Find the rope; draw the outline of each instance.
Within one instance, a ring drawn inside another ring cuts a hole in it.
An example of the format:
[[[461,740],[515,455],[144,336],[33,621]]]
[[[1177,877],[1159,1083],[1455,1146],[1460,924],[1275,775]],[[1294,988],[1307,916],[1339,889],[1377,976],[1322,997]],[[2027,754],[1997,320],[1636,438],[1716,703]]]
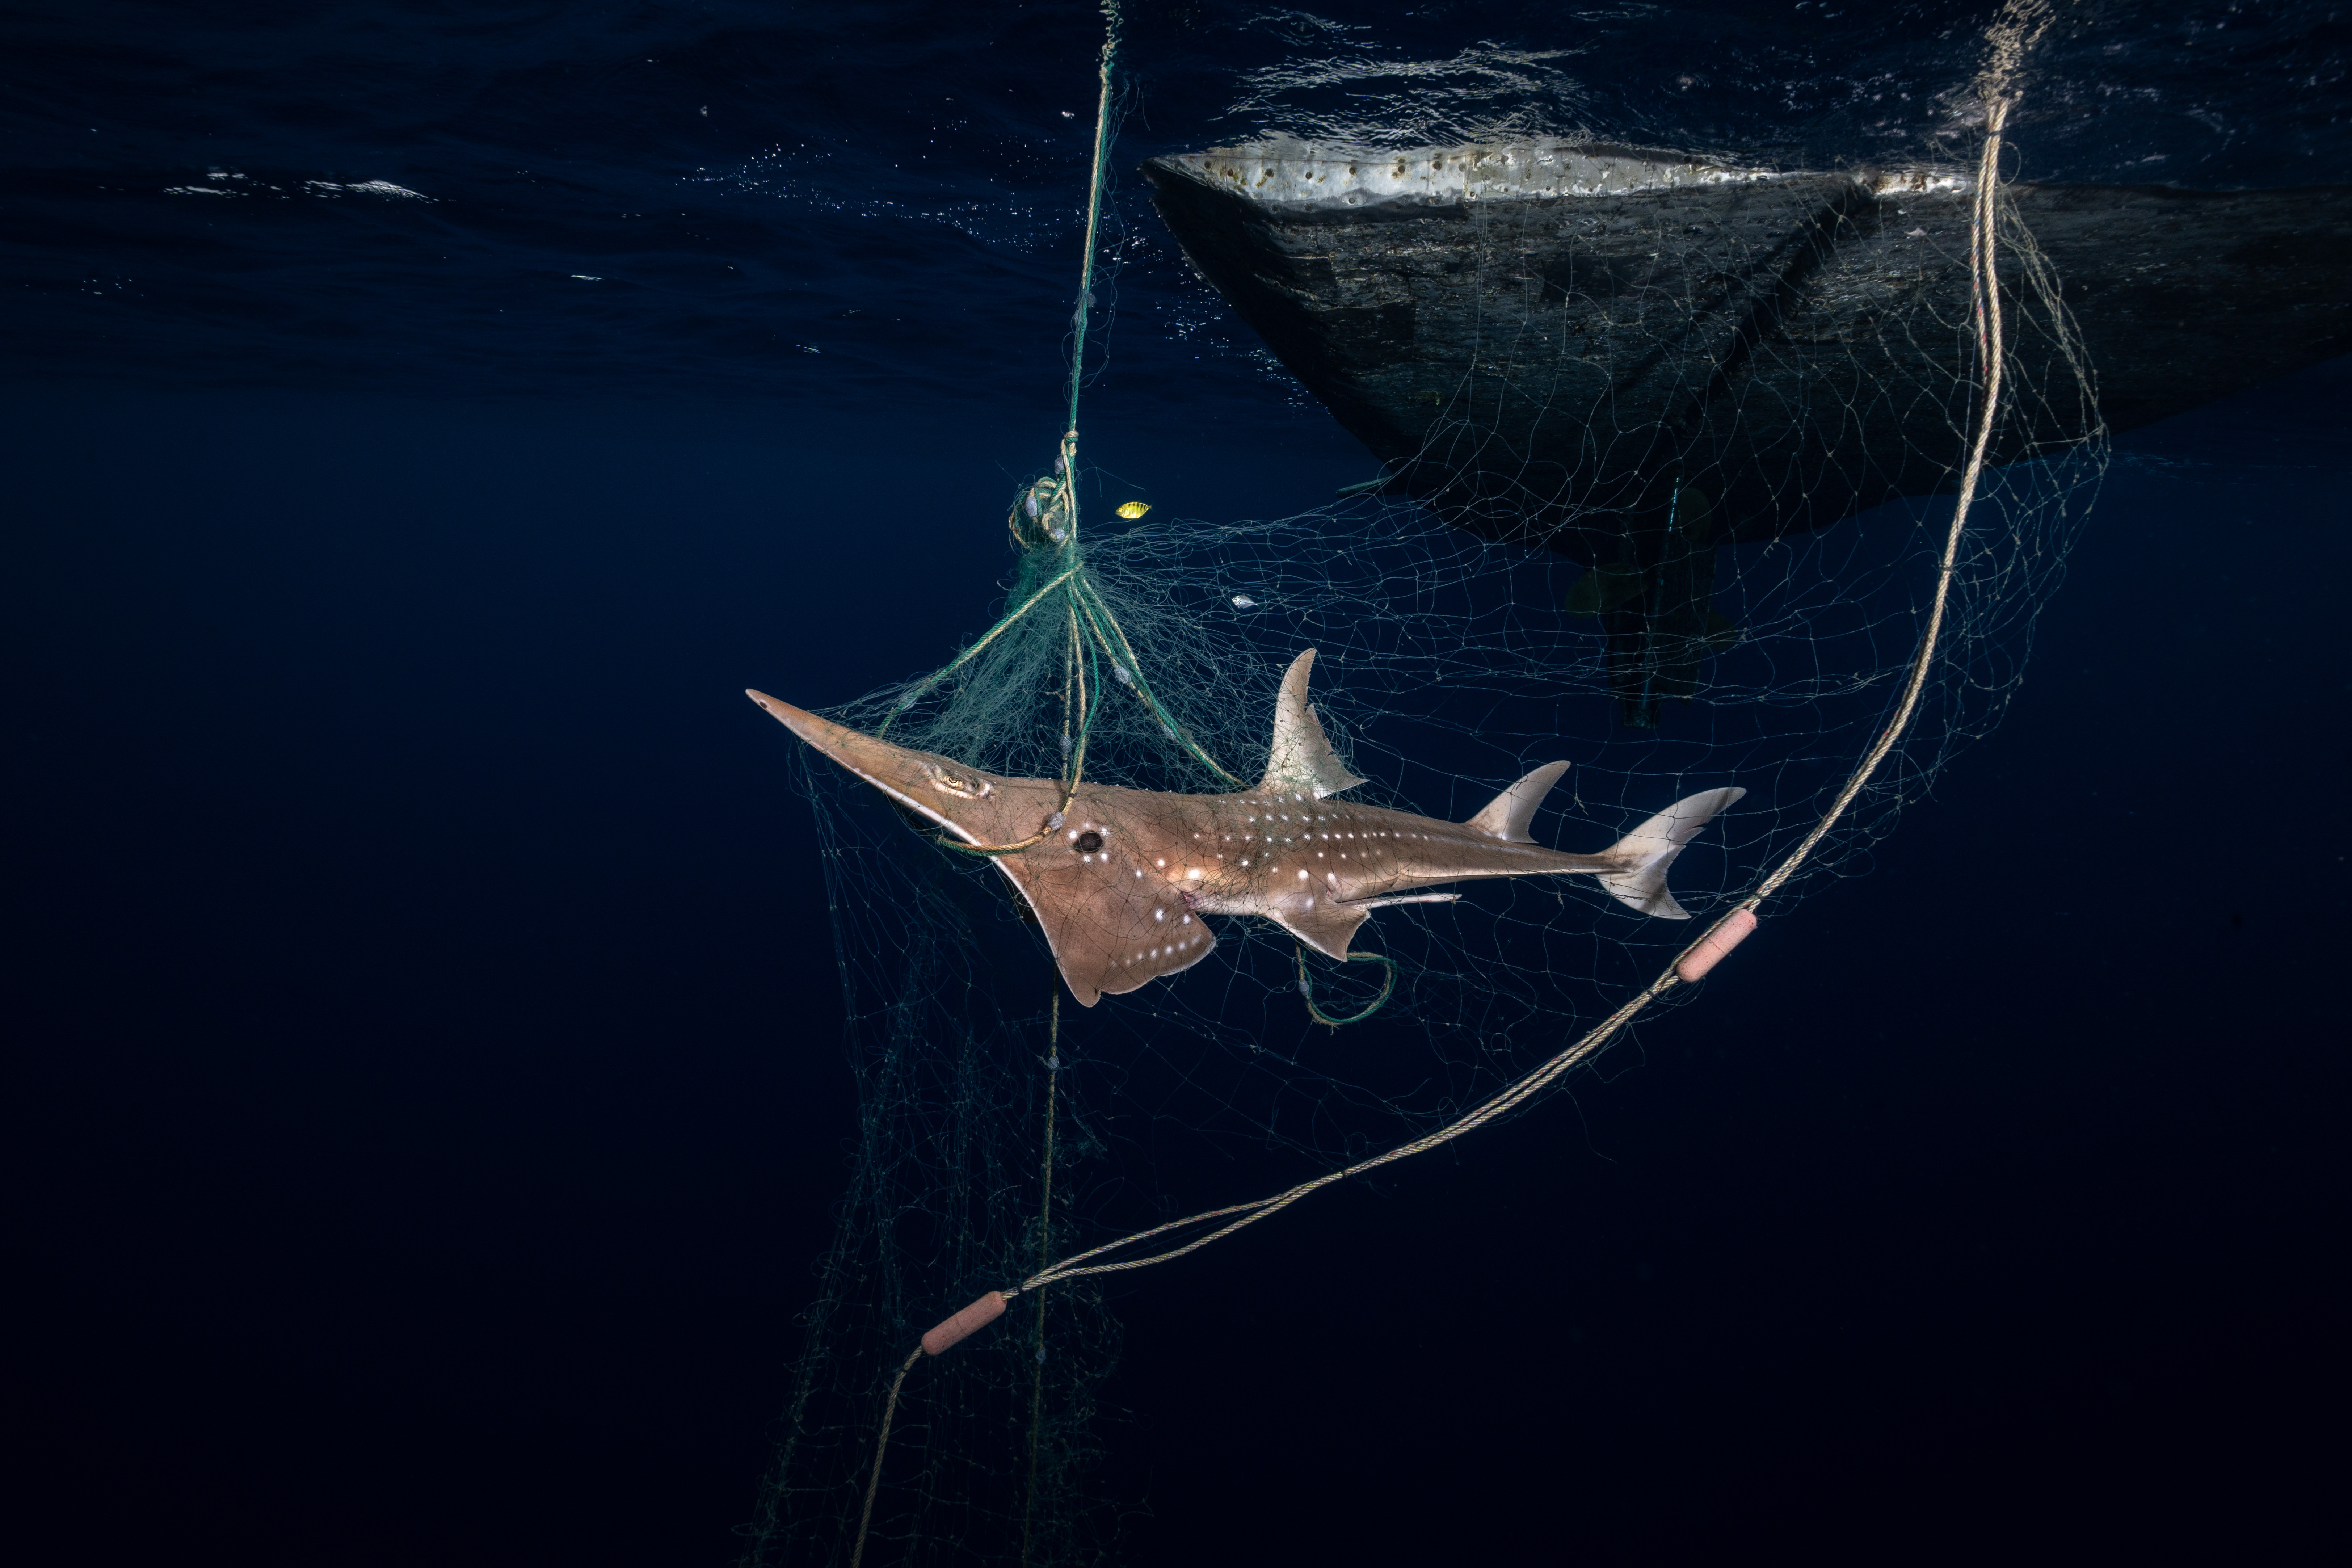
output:
[[[1051,1244],[1051,1201],[1054,1142],[1059,1063],[1058,1049],[1059,987],[1052,992],[1049,1029],[1048,1087],[1041,1177],[1041,1221],[1039,1259],[1041,1273],[1049,1266]],[[1022,1563],[1025,1566],[1031,1558],[1032,1521],[1036,1499],[1042,1415],[1043,1380],[1045,1359],[1045,1298],[1040,1288],[1035,1316],[1035,1356],[1030,1440],[1028,1489],[1024,1503]]]
[[[1078,613],[1083,612],[1086,627],[1118,668],[1129,672],[1130,685],[1171,737],[1221,779],[1239,789],[1247,785],[1208,755],[1160,701],[1143,675],[1141,662],[1119,623],[1083,572],[1075,556],[1078,529],[1076,489],[1079,399],[1084,379],[1084,354],[1111,134],[1113,80],[1122,20],[1117,0],[1105,0],[1106,36],[1098,62],[1098,97],[1078,299],[1073,316],[1074,343],[1069,387],[1067,428],[1060,439],[1054,506],[1066,523],[1054,547],[1071,553],[1072,563],[941,669],[922,680],[893,707],[876,734],[880,739],[906,709],[987,646],[1056,589],[1069,584],[1075,637]],[[1052,822],[1029,837],[1012,844],[978,846],[940,839],[942,845],[967,853],[992,856],[1018,852],[1043,841],[1056,825]],[[1074,767],[1056,818],[1066,812],[1076,789],[1077,770]]]
[[[1074,342],[1068,404],[1067,434],[1065,438],[1065,483],[1074,483],[1076,475],[1074,458],[1077,425],[1077,410],[1084,370],[1084,348],[1090,306],[1096,245],[1108,149],[1113,72],[1121,20],[1116,0],[1107,0],[1103,7],[1107,29],[1099,60],[1099,91],[1079,293],[1074,317]],[[1075,537],[1075,506],[1071,512]]]
[[[1034,595],[1002,619],[949,664],[923,679],[896,704],[877,731],[877,739],[886,736],[890,724],[909,706],[926,693],[940,680],[974,657],[1054,591],[1066,582],[1078,572],[1079,566],[1073,564],[1045,584]]]
[[[2005,363],[2003,313],[1996,273],[1995,206],[2001,137],[2011,101],[2004,89],[2021,53],[2040,36],[2048,20],[2038,1],[2011,8],[2011,16],[2042,16],[2032,34],[2021,36],[2013,24],[1994,29],[1994,61],[1987,75],[1987,138],[1981,153],[1973,203],[1970,246],[1975,334],[1979,363],[1986,368],[1983,401],[1939,564],[1937,582],[1921,646],[1895,715],[1821,820],[1799,845],[1738,907],[1753,911],[1795,873],[1861,794],[1906,727],[1922,696],[1932,654],[1940,637],[1965,522],[1975,498],[2000,405]],[[1728,910],[1705,933],[1709,935],[1731,916]]]
[[[1992,34],[1993,58],[1980,83],[1988,106],[1987,132],[1979,169],[1972,219],[1970,258],[1979,354],[1987,370],[1984,390],[1958,498],[1941,555],[1931,608],[1901,699],[1883,731],[1864,756],[1822,820],[1748,898],[1720,917],[1642,991],[1560,1053],[1457,1120],[1403,1145],[1266,1197],[1185,1216],[1090,1249],[1039,1271],[1007,1296],[1088,1275],[1131,1271],[1181,1258],[1258,1222],[1328,1186],[1444,1145],[1512,1112],[1597,1054],[1656,998],[1682,984],[1675,968],[1740,910],[1752,911],[1796,871],[1869,784],[1915,715],[1939,643],[1959,549],[2000,410],[2004,326],[1996,273],[1995,215],[2000,145],[2009,108],[2008,81],[2021,57],[2047,26],[2047,10],[2038,0],[2012,5]],[[1098,1263],[1091,1260],[1175,1233],[1220,1221],[1227,1222],[1180,1246],[1147,1257]]]
[[[1323,1013],[1314,1000],[1312,981],[1307,965],[1305,947],[1301,944],[1296,949],[1300,992],[1307,1010],[1315,1021],[1335,1028],[1362,1021],[1380,1010],[1391,996],[1398,971],[1394,961],[1384,955],[1372,953],[1349,953],[1346,963],[1378,963],[1387,967],[1379,995],[1361,1010],[1347,1017],[1333,1017]]]
[[[994,856],[1023,851],[1038,844],[1062,825],[1082,781],[1085,745],[1100,703],[1089,703],[1084,671],[1094,657],[1089,646],[1085,661],[1077,660],[1076,647],[1066,658],[1066,673],[1074,667],[1076,672],[1077,700],[1082,718],[1059,807],[1047,817],[1038,832],[1023,840],[1003,845],[973,845],[945,837],[934,837],[942,847],[967,854]],[[1072,610],[1072,637],[1076,641],[1076,612]],[[1067,734],[1067,693],[1066,689],[1065,734]],[[1097,670],[1096,687],[1099,689],[1099,674]]]
[[[1198,760],[1237,789],[1247,787],[1246,784],[1216,763],[1170,714],[1151,691],[1141,669],[1141,661],[1129,644],[1121,626],[1087,579],[1081,575],[1072,594],[1086,610],[1089,626],[1108,652],[1112,651],[1101,624],[1106,623],[1118,639],[1119,651],[1124,651],[1127,662],[1119,663],[1114,654],[1115,665],[1130,672],[1134,689],[1160,722],[1164,730]]]
[[[925,1352],[919,1346],[901,1366],[891,1384],[878,1436],[849,1568],[860,1568],[888,1437],[901,1388],[909,1371]]]

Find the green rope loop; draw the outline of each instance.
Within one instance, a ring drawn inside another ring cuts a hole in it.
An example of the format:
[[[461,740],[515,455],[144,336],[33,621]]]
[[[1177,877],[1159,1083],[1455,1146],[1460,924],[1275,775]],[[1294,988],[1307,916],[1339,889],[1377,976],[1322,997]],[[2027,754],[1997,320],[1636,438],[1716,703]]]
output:
[[[1333,1027],[1361,1022],[1379,1011],[1392,995],[1397,975],[1397,965],[1391,958],[1378,953],[1356,952],[1348,955],[1346,963],[1377,963],[1386,967],[1380,994],[1360,1012],[1347,1017],[1335,1017],[1323,1013],[1314,1001],[1312,979],[1306,963],[1306,948],[1301,943],[1297,950],[1300,993],[1310,1016],[1318,1023]]]

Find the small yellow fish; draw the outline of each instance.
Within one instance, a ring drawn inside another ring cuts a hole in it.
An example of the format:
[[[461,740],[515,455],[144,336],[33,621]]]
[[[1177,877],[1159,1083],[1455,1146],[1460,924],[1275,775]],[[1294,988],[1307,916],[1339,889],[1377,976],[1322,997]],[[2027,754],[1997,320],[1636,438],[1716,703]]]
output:
[[[1120,518],[1132,521],[1142,517],[1151,509],[1149,503],[1130,500],[1118,506],[1116,510],[1116,514]]]

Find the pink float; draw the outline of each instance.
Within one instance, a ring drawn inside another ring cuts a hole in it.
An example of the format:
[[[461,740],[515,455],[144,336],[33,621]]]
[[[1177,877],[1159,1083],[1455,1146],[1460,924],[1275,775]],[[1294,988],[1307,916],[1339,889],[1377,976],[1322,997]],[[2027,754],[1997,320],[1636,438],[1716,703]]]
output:
[[[1695,983],[1704,977],[1733,949],[1757,929],[1759,921],[1752,910],[1741,909],[1736,910],[1720,925],[1677,962],[1675,973],[1685,983]]]
[[[921,1349],[929,1355],[937,1356],[997,1319],[1007,1310],[1007,1298],[1000,1292],[992,1291],[983,1295],[924,1334],[921,1341]]]

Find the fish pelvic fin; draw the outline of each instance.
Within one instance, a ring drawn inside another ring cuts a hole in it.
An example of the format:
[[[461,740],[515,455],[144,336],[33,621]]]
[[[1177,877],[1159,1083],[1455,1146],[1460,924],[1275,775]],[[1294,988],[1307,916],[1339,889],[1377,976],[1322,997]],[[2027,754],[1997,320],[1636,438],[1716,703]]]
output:
[[[1653,918],[1685,920],[1691,918],[1666,889],[1666,871],[1675,858],[1717,814],[1748,793],[1742,787],[1725,787],[1689,796],[1641,824],[1605,853],[1624,865],[1626,869],[1598,875],[1603,888],[1626,906]]]
[[[1465,824],[1475,830],[1508,842],[1535,843],[1528,829],[1536,810],[1570,764],[1566,762],[1555,762],[1536,769],[1500,794]]]
[[[1308,795],[1320,800],[1365,781],[1347,770],[1334,752],[1312,706],[1306,701],[1309,673],[1318,650],[1309,648],[1293,661],[1282,681],[1276,703],[1268,765],[1258,788],[1262,791]]]
[[[1307,947],[1336,960],[1346,960],[1353,936],[1368,918],[1367,905],[1344,903],[1328,896],[1309,894],[1286,899],[1265,914]]]

